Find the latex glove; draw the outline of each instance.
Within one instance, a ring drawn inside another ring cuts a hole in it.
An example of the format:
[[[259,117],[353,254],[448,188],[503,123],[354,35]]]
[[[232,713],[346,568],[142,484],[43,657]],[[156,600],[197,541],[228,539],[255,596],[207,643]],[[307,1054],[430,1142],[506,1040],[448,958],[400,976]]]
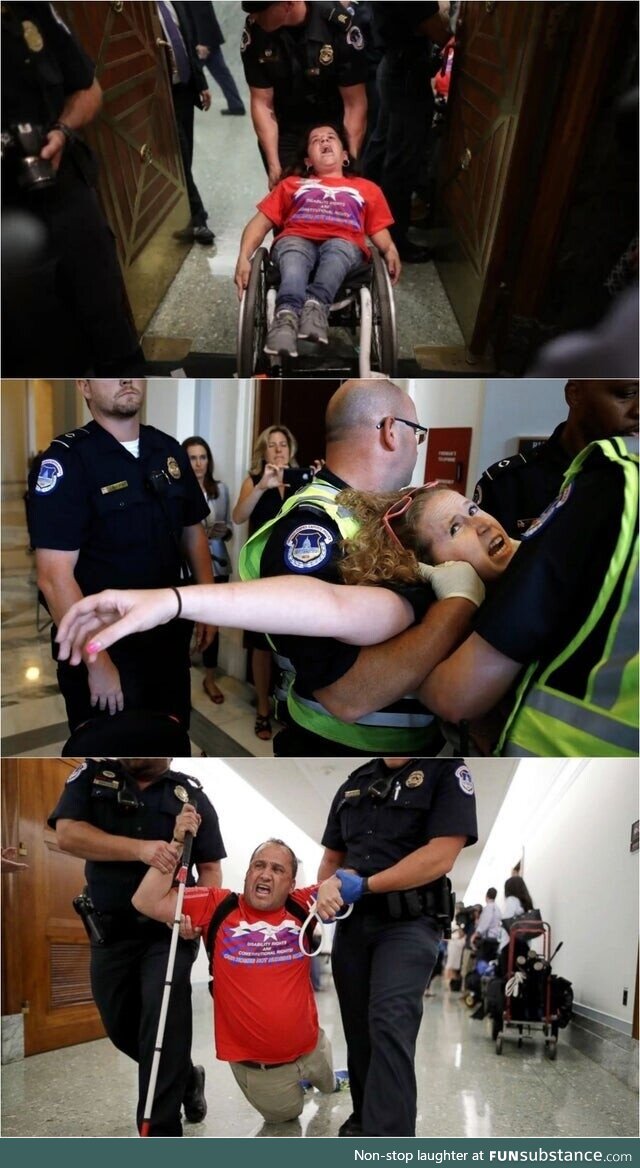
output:
[[[431,586],[438,600],[456,597],[467,599],[477,607],[481,605],[485,597],[485,586],[473,567],[465,561],[449,561],[435,566],[419,563],[420,574]]]
[[[351,904],[360,899],[363,894],[364,886],[364,879],[360,876],[352,872],[342,869],[336,869],[335,876],[340,880],[340,896],[345,904]]]

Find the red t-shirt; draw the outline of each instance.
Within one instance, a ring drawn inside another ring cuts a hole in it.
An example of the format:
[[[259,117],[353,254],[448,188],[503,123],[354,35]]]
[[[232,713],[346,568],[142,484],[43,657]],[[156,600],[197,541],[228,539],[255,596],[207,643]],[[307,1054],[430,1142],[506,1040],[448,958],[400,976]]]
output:
[[[282,180],[258,205],[258,209],[282,230],[279,237],[293,235],[319,242],[328,239],[339,238],[357,244],[368,259],[370,253],[365,238],[391,225],[394,221],[383,193],[377,185],[368,180],[351,176],[321,178],[293,176]]]
[[[288,1062],[315,1049],[318,1038],[318,1017],[310,978],[309,959],[300,952],[298,941],[300,922],[284,909],[266,913],[252,909],[240,895],[237,907],[223,920],[216,934],[212,966],[214,978],[214,1023],[217,1058],[225,1061]],[[196,887],[186,889],[183,910],[205,934],[217,906],[229,893],[228,889]],[[306,909],[317,886],[295,890],[291,896]]]

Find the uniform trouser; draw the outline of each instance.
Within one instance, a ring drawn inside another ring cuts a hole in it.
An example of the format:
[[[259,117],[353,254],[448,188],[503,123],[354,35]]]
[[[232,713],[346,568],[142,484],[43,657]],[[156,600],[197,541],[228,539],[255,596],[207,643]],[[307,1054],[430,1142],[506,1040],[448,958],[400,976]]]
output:
[[[423,995],[437,957],[440,935],[428,917],[399,922],[383,920],[378,915],[357,910],[337,926],[332,953],[332,964],[348,1051],[348,1065],[354,1116],[362,1123],[363,1135],[415,1136],[416,1108],[415,1047],[423,1010]]]
[[[203,203],[192,173],[194,138],[194,110],[193,91],[191,87],[180,83],[172,86],[172,95],[179,141],[193,226],[206,226],[208,215]]]
[[[396,244],[405,242],[410,222],[411,195],[417,183],[427,143],[433,108],[433,98],[424,56],[415,57],[396,51],[387,51],[377,70],[380,101],[377,125],[367,146],[363,162],[365,176],[382,187],[395,221],[390,230]]]
[[[13,376],[67,376],[72,369],[76,375],[120,376],[144,373],[145,364],[133,324],[118,263],[114,236],[100,208],[96,193],[75,170],[67,171],[59,178],[57,187],[25,196],[21,206],[3,210],[3,225],[10,234],[10,212],[19,210],[33,218],[34,227],[45,231],[44,250],[6,276],[3,271],[2,292],[3,373]]]
[[[189,726],[190,714],[190,670],[189,647],[193,624],[187,621],[176,621],[153,630],[125,638],[109,650],[109,656],[119,670],[125,709],[135,709],[177,716],[186,730]],[[87,671],[85,665],[71,666],[66,662],[57,662],[58,683],[65,702],[70,729],[74,731],[78,726],[99,714],[99,709],[91,706]],[[55,626],[52,630],[52,645],[55,659],[55,636],[57,631]]]
[[[93,995],[109,1038],[117,1048],[139,1064],[137,1119],[139,1129],[143,1118],[167,965],[171,934],[167,928],[165,938],[153,928],[153,937],[118,941],[91,948],[91,980]],[[152,1114],[151,1136],[182,1136],[180,1112],[191,1065],[192,1014],[190,973],[198,945],[180,940],[177,947],[170,999]]]

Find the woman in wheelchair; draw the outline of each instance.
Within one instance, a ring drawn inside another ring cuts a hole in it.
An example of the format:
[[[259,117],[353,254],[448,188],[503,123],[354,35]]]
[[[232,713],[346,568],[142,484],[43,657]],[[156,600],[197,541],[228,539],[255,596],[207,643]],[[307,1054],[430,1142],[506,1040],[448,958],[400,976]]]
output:
[[[270,256],[281,272],[274,317],[268,332],[264,349],[267,354],[297,356],[297,339],[307,339],[324,344],[328,343],[328,314],[337,292],[350,272],[370,258],[367,236],[382,254],[392,283],[397,283],[401,268],[399,255],[387,228],[394,222],[381,189],[370,181],[345,173],[352,165],[343,128],[317,124],[309,129],[301,146],[298,163],[258,205],[258,212],[244,229],[234,277],[240,300],[249,280],[252,256],[272,228],[280,230]]]
[[[430,586],[438,599],[461,595],[478,607],[484,597],[484,584],[491,585],[504,571],[518,547],[495,519],[443,484],[428,484],[423,487],[381,495],[345,490],[337,498],[362,521],[358,535],[347,543],[340,568],[345,584],[335,585],[312,577],[284,576],[225,585],[224,589],[206,585],[193,585],[178,591],[170,588],[145,591],[108,590],[75,603],[59,624],[59,657],[78,664],[85,651],[89,660],[124,636],[169,622],[177,616],[225,627],[243,627],[267,633],[330,637],[361,646],[380,643],[404,631],[414,620],[414,609],[402,594],[403,587]]]

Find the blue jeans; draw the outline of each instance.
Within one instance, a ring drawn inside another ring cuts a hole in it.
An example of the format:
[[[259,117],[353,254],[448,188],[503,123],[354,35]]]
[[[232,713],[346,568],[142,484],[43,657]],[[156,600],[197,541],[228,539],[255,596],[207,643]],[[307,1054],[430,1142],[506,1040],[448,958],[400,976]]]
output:
[[[202,61],[202,65],[208,70],[224,95],[229,110],[241,110],[245,108],[234,79],[227,65],[220,47],[216,47],[211,49],[207,58]]]
[[[279,269],[281,280],[276,299],[276,310],[289,309],[299,315],[306,300],[313,299],[328,307],[333,303],[338,290],[350,271],[364,262],[364,256],[359,246],[341,239],[331,239],[317,243],[305,238],[288,235],[277,239],[271,254]],[[315,267],[314,279],[309,284],[309,279]]]

